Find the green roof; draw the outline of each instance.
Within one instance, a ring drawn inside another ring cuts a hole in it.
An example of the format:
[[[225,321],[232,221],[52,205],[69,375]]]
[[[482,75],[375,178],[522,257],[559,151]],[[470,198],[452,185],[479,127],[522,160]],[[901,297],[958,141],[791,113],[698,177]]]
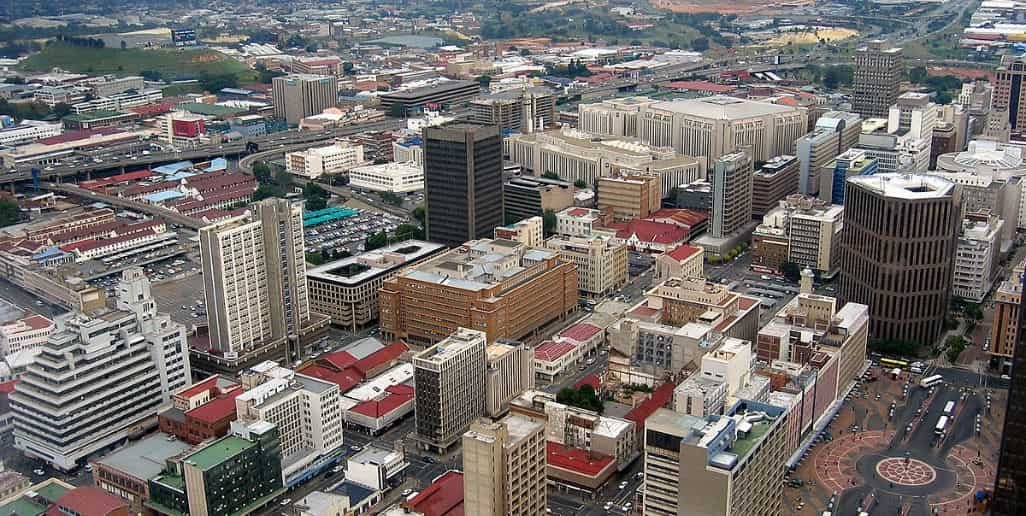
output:
[[[185,462],[190,463],[203,470],[207,470],[224,462],[228,459],[237,455],[254,445],[251,441],[235,436],[228,436],[213,443],[199,451],[185,458]]]
[[[182,103],[177,108],[183,109],[189,112],[202,115],[217,116],[225,116],[238,114],[248,112],[245,109],[219,105],[215,105],[203,103]]]
[[[757,422],[752,424],[752,429],[746,437],[737,439],[729,451],[738,455],[741,459],[745,458],[754,446],[761,441],[764,435],[768,432],[774,421],[770,420]]]
[[[22,496],[5,505],[0,506],[0,516],[33,516],[45,514],[46,506],[36,503],[30,499]]]
[[[156,483],[162,484],[180,491],[184,493],[185,491],[185,484],[183,476],[171,475],[161,475],[152,479]]]
[[[37,494],[52,503],[57,501],[62,496],[69,491],[69,489],[55,482],[52,482],[36,489],[35,490]]]
[[[64,119],[75,122],[79,122],[95,120],[121,116],[125,115],[125,113],[108,110],[98,110],[77,114],[70,114],[65,116]]]

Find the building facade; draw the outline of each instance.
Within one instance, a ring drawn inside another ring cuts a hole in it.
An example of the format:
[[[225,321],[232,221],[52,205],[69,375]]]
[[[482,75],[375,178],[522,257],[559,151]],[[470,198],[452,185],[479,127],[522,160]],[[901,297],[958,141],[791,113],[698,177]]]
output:
[[[753,160],[745,151],[722,155],[715,163],[712,184],[712,221],[709,233],[713,238],[722,238],[739,230],[752,221]]]
[[[335,107],[338,103],[338,86],[337,79],[333,76],[308,74],[294,74],[272,78],[272,97],[275,117],[292,125],[298,124],[303,118],[321,113],[328,108]]]
[[[415,400],[416,440],[425,448],[444,452],[454,445],[468,429],[473,421],[485,413],[486,371],[487,364],[486,353],[487,338],[485,333],[459,327],[451,336],[415,355],[413,359],[416,395]]]
[[[627,245],[607,236],[596,235],[589,237],[577,237],[555,236],[545,241],[545,248],[557,251],[563,259],[576,265],[580,291],[586,295],[599,296],[608,294],[624,286],[628,281],[627,255]]]
[[[480,420],[474,423],[462,438],[463,454],[464,488],[463,506],[467,514],[525,516],[543,514],[546,510],[546,444],[543,425],[519,415],[510,415],[496,422]]]
[[[614,175],[598,179],[598,210],[611,210],[614,219],[620,221],[627,221],[638,218],[645,218],[661,208],[660,180],[656,175]]]
[[[900,86],[904,69],[901,48],[887,48],[882,41],[872,41],[867,46],[857,49],[855,56],[855,67],[853,83],[853,110],[864,118],[887,117],[890,107],[895,104],[900,93]]]
[[[424,190],[424,176],[422,166],[412,163],[385,163],[376,165],[359,166],[349,170],[349,185],[354,188],[397,193],[406,193]]]
[[[364,163],[363,145],[356,145],[346,142],[337,142],[327,146],[310,148],[302,151],[290,152],[285,154],[286,171],[291,174],[300,176],[310,179],[315,179],[323,175],[335,175],[348,172]]]

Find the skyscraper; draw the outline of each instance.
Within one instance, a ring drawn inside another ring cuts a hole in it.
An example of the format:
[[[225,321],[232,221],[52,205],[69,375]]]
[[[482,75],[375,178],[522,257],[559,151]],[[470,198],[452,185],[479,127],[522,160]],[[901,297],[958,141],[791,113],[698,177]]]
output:
[[[1026,109],[1021,109],[1024,94],[1026,94],[1026,81],[1023,80],[1026,75],[1026,58],[1019,56],[1004,56],[996,72],[996,77],[993,90],[993,109],[1000,112],[1007,111],[1007,119],[1010,124],[1012,132],[1019,132],[1026,124]]]
[[[491,236],[495,227],[503,225],[503,217],[502,140],[499,127],[458,122],[424,129],[424,163],[426,235],[428,240],[449,245],[459,245],[467,241]]]
[[[473,421],[485,413],[486,367],[486,336],[484,332],[459,327],[451,336],[415,355],[413,359],[415,388],[417,393],[415,401],[416,438],[424,448],[445,451],[457,442]]]
[[[1011,378],[996,474],[996,484],[991,512],[996,516],[1012,516],[1026,513],[1026,412],[1023,408],[1026,403],[1026,344],[1022,341],[1026,337],[1026,333],[1023,329],[1026,324],[1026,310],[1019,310],[1018,331],[1018,341],[1013,350]],[[1021,286],[1026,276],[1013,277]]]
[[[520,415],[509,415],[496,423],[483,419],[472,424],[469,431],[463,435],[464,509],[467,514],[488,515],[531,516],[545,513],[546,503],[546,448],[545,425]]]
[[[960,214],[954,184],[942,178],[931,176],[892,174],[849,177],[846,185],[844,225],[841,234],[840,296],[844,301],[865,304],[870,307],[870,336],[875,339],[909,341],[931,346],[941,335],[951,295],[953,259]]]
[[[890,108],[898,98],[903,71],[902,52],[900,48],[887,48],[884,41],[875,40],[856,51],[853,84],[853,110],[865,118],[871,117],[886,118]]]
[[[55,329],[33,364],[29,365],[10,397],[14,420],[14,447],[66,471],[76,468],[88,456],[124,439],[148,424],[154,425],[158,408],[170,401],[170,394],[189,383],[191,375],[185,328],[157,311],[148,280],[139,267],[123,271],[117,291],[116,307],[88,314],[73,312],[57,316]]]
[[[212,350],[229,358],[236,358],[264,345],[276,343],[301,334],[310,317],[306,272],[301,203],[283,199],[267,199],[251,206],[251,211],[241,216],[223,220],[200,229],[199,233],[205,296]]]
[[[714,168],[712,202],[712,219],[710,235],[715,238],[722,238],[740,229],[752,221],[752,189],[754,169],[752,159],[745,151],[724,155],[715,161]]]
[[[293,125],[298,124],[302,118],[321,113],[324,109],[336,106],[338,102],[338,89],[337,80],[334,76],[307,74],[293,74],[273,78],[272,85],[272,97],[275,117]]]

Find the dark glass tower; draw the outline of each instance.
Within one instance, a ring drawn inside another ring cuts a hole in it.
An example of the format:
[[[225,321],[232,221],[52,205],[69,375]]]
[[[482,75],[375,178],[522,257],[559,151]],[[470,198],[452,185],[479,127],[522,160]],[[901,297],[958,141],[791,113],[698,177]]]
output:
[[[1026,407],[1026,350],[1026,332],[1023,327],[1026,323],[1026,310],[1020,310],[1016,345],[1012,357],[1011,379],[999,456],[992,514],[996,516],[1012,516],[1026,514]],[[1025,277],[1017,279],[1022,282]]]
[[[472,239],[491,237],[495,227],[503,225],[502,139],[499,127],[458,122],[424,129],[424,156],[426,236],[429,241],[455,246]]]

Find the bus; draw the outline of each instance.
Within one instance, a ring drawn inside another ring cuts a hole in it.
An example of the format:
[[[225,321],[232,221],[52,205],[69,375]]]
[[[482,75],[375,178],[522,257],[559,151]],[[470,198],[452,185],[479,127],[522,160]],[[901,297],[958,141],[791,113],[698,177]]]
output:
[[[953,401],[948,401],[945,406],[943,411],[943,415],[946,416],[951,416],[953,412],[955,406],[955,402]]]
[[[935,434],[939,435],[943,433],[945,430],[949,420],[949,416],[941,416],[939,419],[935,428]]]
[[[907,361],[895,359],[887,358],[880,358],[879,361],[881,365],[887,368],[895,368],[895,367],[903,369],[907,368],[909,364]]]
[[[941,383],[942,383],[943,379],[942,375],[935,375],[925,378],[920,381],[920,386],[924,388],[929,388]]]

